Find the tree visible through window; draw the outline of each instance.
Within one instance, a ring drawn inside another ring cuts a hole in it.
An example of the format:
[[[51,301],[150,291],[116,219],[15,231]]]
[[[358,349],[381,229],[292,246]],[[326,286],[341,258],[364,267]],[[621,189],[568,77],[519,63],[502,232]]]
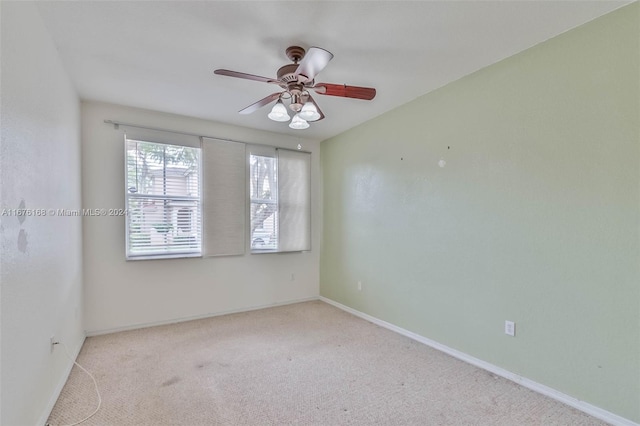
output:
[[[277,160],[275,157],[255,155],[250,155],[250,198],[251,226],[250,230],[252,250],[278,250],[278,209]]]
[[[131,140],[126,140],[127,180],[126,198],[128,214],[127,231],[127,258],[169,255],[199,255],[201,250],[200,213],[200,149],[182,146]]]

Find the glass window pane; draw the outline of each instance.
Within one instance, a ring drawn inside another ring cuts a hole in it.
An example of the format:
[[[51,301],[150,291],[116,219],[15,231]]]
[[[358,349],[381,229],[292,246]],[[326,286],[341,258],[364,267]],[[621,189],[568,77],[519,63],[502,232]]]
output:
[[[195,148],[138,141],[127,140],[127,190],[129,194],[199,196],[199,149]]]
[[[252,250],[277,250],[278,246],[278,229],[277,178],[277,158],[273,157],[254,155],[250,155],[250,194],[251,202],[250,206],[251,220],[251,246]]]
[[[252,200],[270,200],[274,202],[277,200],[277,159],[273,157],[250,155],[250,196]]]
[[[128,140],[126,146],[127,164],[127,185],[126,189],[128,214],[127,257],[140,257],[158,255],[189,254],[199,253],[201,249],[200,190],[199,149],[187,147]]]

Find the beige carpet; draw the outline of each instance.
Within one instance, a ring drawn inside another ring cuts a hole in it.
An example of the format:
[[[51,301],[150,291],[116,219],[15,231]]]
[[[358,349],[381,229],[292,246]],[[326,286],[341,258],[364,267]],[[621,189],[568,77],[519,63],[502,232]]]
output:
[[[397,334],[318,301],[88,338],[77,361],[95,374],[103,400],[101,410],[84,424],[98,425],[494,425],[603,425],[600,421],[567,406]],[[92,380],[75,366],[48,421],[55,426],[80,420],[95,409],[96,399]]]

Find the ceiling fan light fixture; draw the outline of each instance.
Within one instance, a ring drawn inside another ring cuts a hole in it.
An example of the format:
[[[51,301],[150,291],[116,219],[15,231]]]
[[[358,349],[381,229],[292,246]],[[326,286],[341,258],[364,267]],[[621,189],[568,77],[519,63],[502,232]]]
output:
[[[296,113],[300,111],[303,105],[301,103],[297,102],[293,102],[290,104],[290,108],[293,112],[297,112]]]
[[[284,122],[289,121],[290,117],[288,113],[286,108],[281,100],[279,99],[272,109],[270,113],[268,114],[268,118],[274,121],[280,122]]]
[[[291,110],[297,113],[300,112],[303,106],[300,95],[296,93],[292,93],[291,100],[291,102],[289,106]]]
[[[300,117],[299,114],[296,114],[289,125],[290,128],[298,130],[306,129],[310,126],[309,123]]]
[[[306,121],[315,121],[319,119],[320,115],[317,109],[313,103],[308,100],[304,105],[301,110],[298,114],[299,117]]]

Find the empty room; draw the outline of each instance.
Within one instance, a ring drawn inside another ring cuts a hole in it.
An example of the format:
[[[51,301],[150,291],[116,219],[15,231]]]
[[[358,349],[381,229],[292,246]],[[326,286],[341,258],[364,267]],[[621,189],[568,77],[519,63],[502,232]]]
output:
[[[0,422],[1,426],[122,425],[640,425],[640,3],[628,1],[0,1],[0,189]]]

